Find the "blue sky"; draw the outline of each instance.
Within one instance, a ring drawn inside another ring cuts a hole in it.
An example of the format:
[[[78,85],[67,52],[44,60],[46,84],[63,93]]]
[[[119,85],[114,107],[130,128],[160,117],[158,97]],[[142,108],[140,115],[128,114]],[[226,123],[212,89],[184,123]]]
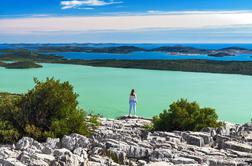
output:
[[[55,42],[59,43],[76,42],[95,42],[146,43],[193,43],[252,43],[252,5],[251,0],[153,0],[0,0],[0,43],[18,43],[22,42],[27,43],[46,43]]]

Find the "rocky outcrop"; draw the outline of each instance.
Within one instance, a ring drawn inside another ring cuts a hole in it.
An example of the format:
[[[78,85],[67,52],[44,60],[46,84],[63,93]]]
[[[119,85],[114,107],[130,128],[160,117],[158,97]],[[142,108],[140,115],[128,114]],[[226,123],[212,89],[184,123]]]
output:
[[[221,128],[217,129],[211,128],[206,128],[199,132],[182,131],[166,132],[159,131],[151,132],[147,131],[144,126],[152,122],[142,118],[132,118],[124,117],[119,120],[113,120],[101,119],[101,125],[90,138],[77,134],[72,134],[61,139],[54,139],[48,138],[46,142],[41,143],[31,138],[25,137],[21,139],[14,145],[6,145],[0,146],[0,166],[21,166],[25,165],[38,166],[113,166],[121,165],[142,166],[146,165],[155,166],[170,165],[203,166],[245,166],[252,165],[252,124],[238,125],[227,123]]]

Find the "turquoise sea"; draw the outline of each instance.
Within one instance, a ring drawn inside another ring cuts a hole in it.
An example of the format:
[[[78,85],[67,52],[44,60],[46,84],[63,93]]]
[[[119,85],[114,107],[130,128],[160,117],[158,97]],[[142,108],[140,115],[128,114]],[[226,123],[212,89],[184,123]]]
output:
[[[43,80],[47,77],[54,77],[63,81],[69,81],[74,87],[76,92],[80,95],[78,99],[81,107],[89,112],[98,113],[110,118],[114,118],[128,113],[128,98],[131,88],[135,88],[137,92],[139,101],[137,110],[137,114],[142,116],[149,117],[158,114],[165,109],[174,101],[181,98],[186,98],[191,101],[197,101],[202,106],[211,107],[215,108],[221,120],[230,121],[236,123],[242,123],[250,121],[252,117],[252,76],[221,74],[199,73],[185,72],[163,71],[132,69],[106,68],[100,67],[93,67],[74,65],[52,64],[41,64],[45,67],[37,69],[10,69],[0,68],[0,91],[19,93],[25,92],[33,87],[33,76]]]

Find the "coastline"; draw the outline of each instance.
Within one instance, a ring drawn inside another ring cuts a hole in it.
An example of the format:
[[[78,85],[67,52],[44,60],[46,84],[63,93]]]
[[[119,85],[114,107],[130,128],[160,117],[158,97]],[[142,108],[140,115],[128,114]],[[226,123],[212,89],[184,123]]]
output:
[[[3,64],[0,58],[0,67],[4,67],[7,69],[28,69],[39,68],[44,67],[38,64],[52,64],[79,65],[95,67],[107,67],[111,68],[134,69],[153,70],[166,71],[189,72],[201,73],[218,74],[232,74],[252,76],[252,61],[224,61],[202,60],[64,60],[66,59],[60,60],[56,60],[51,61],[43,60],[34,60],[30,66],[26,64],[22,65],[22,60],[21,63],[17,65],[14,64],[19,62],[19,60],[12,59],[14,67],[7,67],[4,62]],[[238,68],[243,64],[243,69]]]

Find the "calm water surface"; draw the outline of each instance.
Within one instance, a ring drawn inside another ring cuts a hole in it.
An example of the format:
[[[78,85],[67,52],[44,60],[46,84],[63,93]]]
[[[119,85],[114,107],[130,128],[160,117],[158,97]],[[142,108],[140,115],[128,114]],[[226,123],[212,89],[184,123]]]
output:
[[[114,118],[118,116],[127,114],[128,110],[128,96],[131,88],[135,88],[137,92],[139,101],[137,113],[142,116],[151,117],[159,113],[165,109],[174,101],[181,98],[186,98],[192,101],[196,100],[203,106],[210,106],[216,108],[218,114],[220,119],[237,123],[249,122],[252,117],[252,76],[233,75],[221,74],[198,73],[184,72],[162,71],[131,69],[106,68],[100,67],[101,68],[74,65],[52,64],[43,64],[44,68],[34,69],[8,69],[0,68],[0,91],[20,93],[25,92],[34,86],[33,77],[44,79],[52,76],[63,81],[68,80],[74,87],[76,92],[80,95],[78,99],[81,105],[86,111],[103,114],[106,117]]]

